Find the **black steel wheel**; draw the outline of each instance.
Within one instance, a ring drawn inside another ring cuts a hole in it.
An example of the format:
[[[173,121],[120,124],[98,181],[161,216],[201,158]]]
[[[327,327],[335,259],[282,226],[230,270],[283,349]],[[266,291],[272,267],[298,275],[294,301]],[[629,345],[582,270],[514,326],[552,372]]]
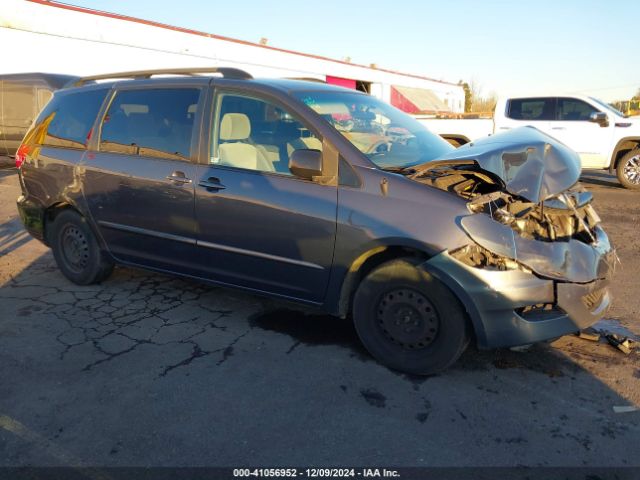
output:
[[[408,350],[425,347],[434,341],[438,333],[440,321],[438,312],[428,298],[419,291],[407,288],[401,288],[387,292],[378,300],[377,315],[378,321],[384,332],[390,340]]]
[[[113,268],[113,263],[101,249],[93,232],[83,217],[73,210],[65,210],[56,215],[53,222],[48,230],[48,239],[58,266],[62,273],[71,281],[80,285],[86,285],[100,282],[109,276]]]
[[[86,269],[90,256],[89,242],[83,232],[73,224],[65,224],[60,234],[61,253],[68,268],[74,272],[79,273]]]
[[[393,369],[413,374],[428,375],[440,372],[455,362],[464,351],[469,342],[471,331],[465,311],[457,298],[448,288],[419,265],[420,260],[405,258],[386,262],[369,273],[357,288],[353,304],[353,319],[358,334],[365,348],[381,363]]]

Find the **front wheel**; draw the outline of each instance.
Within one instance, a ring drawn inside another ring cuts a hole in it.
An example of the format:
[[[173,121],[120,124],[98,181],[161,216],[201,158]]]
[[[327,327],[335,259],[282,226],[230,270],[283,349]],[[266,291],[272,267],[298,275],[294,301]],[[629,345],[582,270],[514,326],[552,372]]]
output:
[[[354,298],[353,317],[357,332],[365,348],[381,363],[393,369],[413,374],[428,375],[440,372],[455,362],[469,344],[470,330],[464,309],[456,297],[447,287],[418,265],[419,261],[407,258],[389,261],[374,269],[361,283]]]
[[[79,285],[87,285],[97,283],[107,278],[113,270],[113,264],[101,250],[96,238],[84,217],[72,210],[64,210],[55,217],[49,233],[49,241],[57,264],[62,273],[70,280]]]
[[[618,162],[616,169],[618,179],[625,188],[632,189],[640,189],[640,149],[634,149],[623,156]]]

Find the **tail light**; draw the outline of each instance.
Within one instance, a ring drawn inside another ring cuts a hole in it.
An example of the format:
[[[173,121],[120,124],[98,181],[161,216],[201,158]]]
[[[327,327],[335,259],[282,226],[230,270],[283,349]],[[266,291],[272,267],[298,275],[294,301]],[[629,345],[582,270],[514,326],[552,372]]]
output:
[[[30,150],[29,146],[25,144],[21,144],[16,153],[15,158],[15,162],[16,168],[20,169],[30,151]]]

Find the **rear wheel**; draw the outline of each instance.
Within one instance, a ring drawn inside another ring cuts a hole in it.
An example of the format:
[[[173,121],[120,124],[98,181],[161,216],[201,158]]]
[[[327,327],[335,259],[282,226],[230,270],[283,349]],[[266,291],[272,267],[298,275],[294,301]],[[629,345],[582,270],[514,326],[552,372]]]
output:
[[[371,272],[361,283],[354,298],[353,315],[356,330],[366,349],[380,362],[391,368],[413,374],[428,375],[440,372],[456,361],[469,343],[470,331],[464,310],[459,301],[447,287],[423,269],[418,267],[418,261],[413,259],[399,259],[382,264]]]
[[[616,168],[618,180],[625,188],[634,189],[640,189],[640,149],[636,149],[627,153],[619,160]]]
[[[62,273],[71,281],[80,285],[87,285],[100,282],[110,275],[113,269],[113,264],[101,250],[96,238],[84,217],[72,210],[65,210],[57,215],[54,220],[49,235],[49,241],[57,264]]]

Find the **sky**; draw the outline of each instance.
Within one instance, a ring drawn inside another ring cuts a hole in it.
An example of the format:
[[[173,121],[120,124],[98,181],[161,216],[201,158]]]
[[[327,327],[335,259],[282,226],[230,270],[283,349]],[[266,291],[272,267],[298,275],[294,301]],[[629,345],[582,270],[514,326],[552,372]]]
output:
[[[403,0],[336,1],[332,0],[236,0],[223,2],[212,0],[66,0],[66,3],[122,14],[254,42],[267,37],[269,45],[339,59],[350,57],[352,62],[367,65],[374,63],[380,67],[455,82],[462,80],[471,83],[484,95],[517,93],[584,93],[610,101],[628,99],[640,89],[640,67],[636,24],[640,14],[640,0],[483,0],[415,1]]]

